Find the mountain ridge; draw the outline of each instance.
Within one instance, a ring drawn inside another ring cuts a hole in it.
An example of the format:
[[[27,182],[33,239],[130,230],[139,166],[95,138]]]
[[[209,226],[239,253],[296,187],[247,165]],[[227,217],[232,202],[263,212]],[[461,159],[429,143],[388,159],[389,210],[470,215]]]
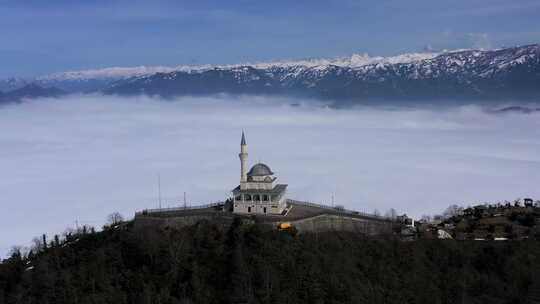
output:
[[[0,92],[0,104],[15,103],[19,103],[26,99],[29,99],[43,97],[59,97],[67,94],[67,92],[54,87],[45,88],[37,85],[33,83],[30,83],[21,88],[16,89],[8,92]]]
[[[337,105],[346,105],[362,103],[377,103],[389,101],[420,102],[462,102],[467,101],[488,102],[521,100],[537,101],[540,97],[540,44],[522,46],[492,50],[469,49],[435,53],[412,53],[389,57],[371,57],[365,54],[355,54],[348,57],[248,64],[165,67],[164,66],[123,68],[119,67],[52,74],[35,78],[32,82],[43,87],[55,87],[67,92],[88,93],[100,92],[106,94],[131,96],[140,94],[167,97],[231,94],[277,95],[332,100]],[[26,83],[12,78],[8,85],[12,88]],[[0,88],[8,86],[0,82]]]
[[[342,104],[386,100],[482,100],[535,99],[540,97],[540,45],[530,45],[491,51],[469,50],[441,54],[432,58],[409,62],[391,63],[376,63],[353,67],[343,67],[334,65],[318,66],[272,66],[263,70],[250,66],[242,66],[231,68],[217,68],[201,71],[178,71],[131,78],[115,82],[102,91],[107,94],[128,95],[144,94],[168,97],[191,95],[203,95],[224,93],[237,94],[288,95],[335,100]]]

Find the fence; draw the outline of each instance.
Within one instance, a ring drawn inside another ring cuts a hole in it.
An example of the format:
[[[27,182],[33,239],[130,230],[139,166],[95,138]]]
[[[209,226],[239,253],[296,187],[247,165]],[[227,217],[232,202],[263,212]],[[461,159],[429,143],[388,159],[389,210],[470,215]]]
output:
[[[186,207],[159,208],[153,209],[145,209],[141,211],[135,213],[136,216],[139,215],[156,214],[168,212],[186,211],[193,210],[205,209],[209,208],[216,207],[223,204],[224,203],[212,203],[208,204],[198,205]]]

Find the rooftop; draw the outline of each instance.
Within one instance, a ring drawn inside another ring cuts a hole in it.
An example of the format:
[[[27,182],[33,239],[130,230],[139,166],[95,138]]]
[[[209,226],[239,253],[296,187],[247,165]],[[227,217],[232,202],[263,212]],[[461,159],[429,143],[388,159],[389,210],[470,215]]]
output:
[[[281,193],[286,190],[286,189],[288,185],[286,184],[277,184],[274,188],[270,190],[264,189],[253,189],[241,190],[239,186],[232,190],[234,194],[248,193],[252,193],[256,192],[262,194],[277,194]]]
[[[247,174],[249,176],[261,176],[272,175],[273,173],[268,165],[261,163],[256,163]]]

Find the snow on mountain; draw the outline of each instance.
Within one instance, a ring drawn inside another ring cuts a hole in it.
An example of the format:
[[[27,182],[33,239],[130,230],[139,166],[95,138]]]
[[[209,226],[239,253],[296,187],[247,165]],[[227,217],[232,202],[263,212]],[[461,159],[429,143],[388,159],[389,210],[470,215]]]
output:
[[[366,54],[356,54],[346,57],[340,57],[333,59],[310,59],[295,61],[281,61],[219,65],[181,66],[174,67],[160,66],[115,67],[76,71],[62,72],[39,76],[35,80],[39,82],[60,81],[64,80],[69,81],[99,79],[124,79],[132,77],[139,77],[152,75],[158,73],[165,73],[177,71],[186,72],[200,72],[215,69],[233,69],[248,66],[259,69],[266,69],[274,67],[289,67],[300,66],[309,68],[314,67],[325,67],[331,65],[354,68],[372,64],[391,64],[413,62],[433,58],[440,53],[411,53],[390,57],[384,57],[378,56],[372,57]]]
[[[36,78],[37,81],[80,80],[84,80],[100,78],[111,79],[119,79],[132,77],[149,75],[157,73],[162,73],[174,71],[174,68],[162,66],[154,66],[150,67],[144,66],[139,66],[135,67],[112,67],[100,69],[85,70],[79,71],[62,72],[45,75]]]
[[[436,57],[439,53],[410,53],[391,57],[384,57],[378,56],[372,57],[367,54],[356,54],[346,57],[340,57],[332,59],[309,59],[297,61],[278,61],[272,62],[250,63],[214,66],[214,68],[226,69],[231,68],[235,68],[244,66],[248,66],[259,69],[266,69],[278,67],[291,67],[300,66],[308,68],[318,67],[323,68],[332,65],[342,67],[347,67],[354,68],[374,64],[392,64],[413,62],[432,58]],[[191,70],[208,69],[208,65],[201,67],[191,67]],[[183,67],[181,70],[189,69],[189,67]]]
[[[338,100],[400,99],[467,99],[536,98],[540,96],[540,44],[492,50],[469,49],[434,53],[413,53],[387,57],[359,54],[331,59],[310,59],[295,61],[280,61],[223,65],[180,66],[174,67],[159,66],[119,67],[58,73],[38,77],[33,81],[44,88],[55,87],[67,92],[99,92],[107,94],[129,95],[140,94],[165,96],[202,95],[223,93],[238,94],[264,94],[304,96]]]
[[[223,93],[238,94],[254,94],[299,95],[311,97],[338,100],[395,100],[399,99],[418,100],[433,100],[510,99],[514,98],[529,99],[540,98],[540,45],[530,45],[496,50],[463,50],[452,52],[421,54],[408,54],[392,57],[372,57],[365,55],[358,55],[330,60],[322,59],[288,62],[279,62],[200,67],[183,67],[168,73],[141,76],[118,81],[103,90],[107,94],[131,95],[140,94],[165,96],[202,95]]]

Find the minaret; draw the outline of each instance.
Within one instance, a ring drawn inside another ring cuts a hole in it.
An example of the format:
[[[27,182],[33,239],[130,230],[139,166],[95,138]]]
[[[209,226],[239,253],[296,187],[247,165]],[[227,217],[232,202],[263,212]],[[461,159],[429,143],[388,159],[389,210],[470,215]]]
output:
[[[248,166],[247,161],[248,155],[247,150],[247,146],[244,133],[242,130],[241,146],[241,150],[239,154],[239,156],[241,164],[241,181],[240,179],[241,184],[247,182],[247,168]]]

